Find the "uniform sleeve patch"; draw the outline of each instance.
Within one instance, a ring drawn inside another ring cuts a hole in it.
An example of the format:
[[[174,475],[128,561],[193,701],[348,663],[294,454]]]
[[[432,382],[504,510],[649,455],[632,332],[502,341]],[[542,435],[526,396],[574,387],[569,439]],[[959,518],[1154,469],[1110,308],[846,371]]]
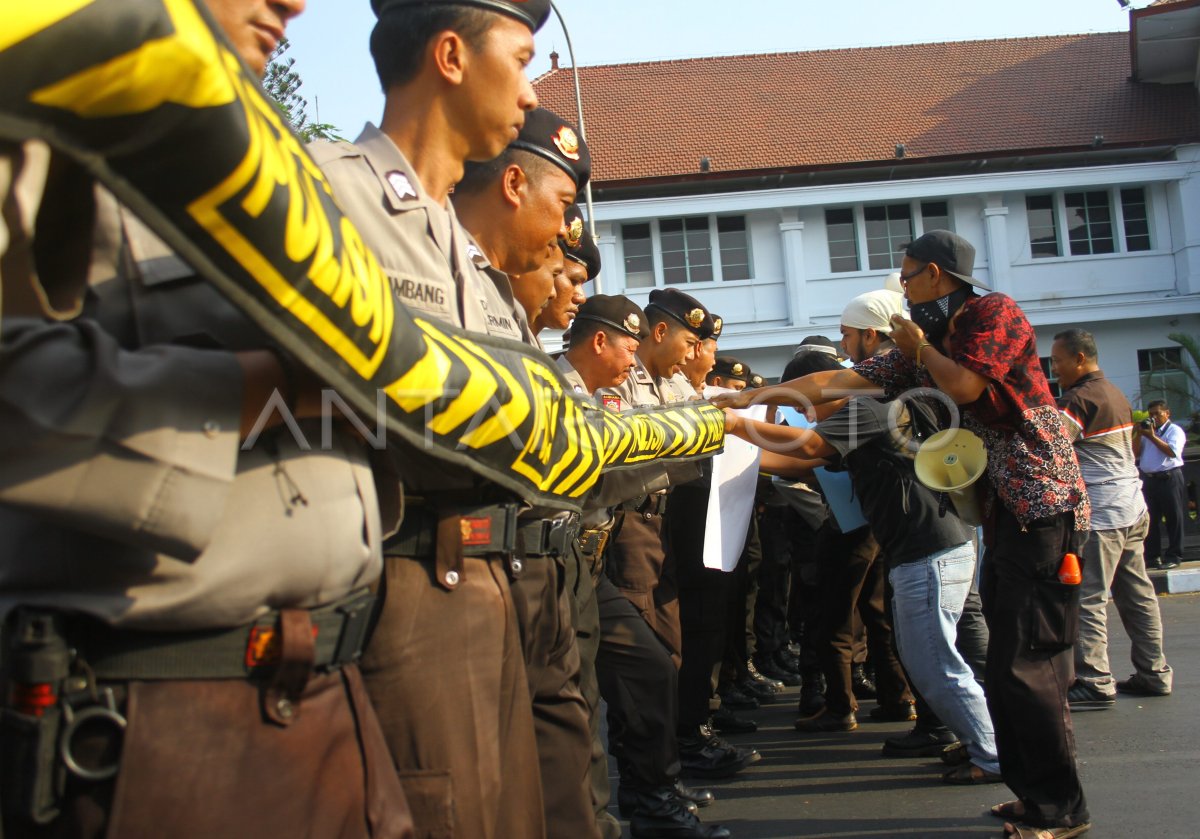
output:
[[[602,395],[602,401],[603,405],[606,409],[618,412],[623,410],[621,397],[614,395]]]

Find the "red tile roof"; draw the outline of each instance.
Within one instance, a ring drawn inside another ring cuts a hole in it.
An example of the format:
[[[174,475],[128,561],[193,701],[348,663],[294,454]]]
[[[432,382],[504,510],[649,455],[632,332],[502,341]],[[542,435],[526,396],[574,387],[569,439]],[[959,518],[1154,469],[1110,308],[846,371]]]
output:
[[[894,161],[896,143],[905,143],[907,161],[1085,149],[1099,133],[1106,147],[1200,141],[1196,92],[1191,85],[1144,85],[1131,82],[1128,33],[1092,34],[707,58],[579,68],[595,182],[605,184],[697,174],[702,156],[710,159],[713,173],[806,169]],[[572,71],[568,68],[549,72],[534,82],[542,104],[566,116],[575,113]]]

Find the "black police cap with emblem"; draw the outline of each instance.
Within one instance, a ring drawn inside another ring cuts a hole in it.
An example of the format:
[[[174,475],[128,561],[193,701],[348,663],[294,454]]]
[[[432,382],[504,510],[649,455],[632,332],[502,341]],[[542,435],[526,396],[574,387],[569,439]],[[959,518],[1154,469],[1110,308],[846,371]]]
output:
[[[653,309],[661,312],[682,324],[702,339],[712,337],[714,326],[712,317],[705,307],[694,298],[675,289],[668,288],[652,290],[646,307],[647,311]]]
[[[578,205],[572,205],[566,212],[564,217],[567,234],[566,238],[560,236],[559,241],[564,257],[584,266],[587,270],[589,281],[599,275],[601,268],[600,252],[583,219],[582,212]]]
[[[533,32],[537,32],[548,18],[551,10],[550,0],[371,0],[371,7],[377,16],[381,16],[388,10],[405,6],[440,6],[457,5],[470,6],[500,13],[513,17],[529,26]]]
[[[710,313],[713,325],[711,333],[708,337],[715,340],[720,338],[723,328],[723,318],[714,314]]]
[[[591,160],[587,146],[571,125],[548,109],[539,107],[526,114],[524,125],[517,138],[510,146],[542,157],[554,163],[571,177],[578,190],[582,190],[590,178]]]
[[[574,319],[575,323],[587,320],[597,322],[642,341],[648,336],[647,319],[643,310],[629,298],[623,296],[598,294],[594,295],[581,305]]]
[[[748,388],[760,388],[765,386],[765,379],[761,374],[751,373],[747,385]]]
[[[748,383],[751,372],[749,366],[733,357],[723,356],[716,358],[711,375],[720,377],[724,379],[733,379]]]

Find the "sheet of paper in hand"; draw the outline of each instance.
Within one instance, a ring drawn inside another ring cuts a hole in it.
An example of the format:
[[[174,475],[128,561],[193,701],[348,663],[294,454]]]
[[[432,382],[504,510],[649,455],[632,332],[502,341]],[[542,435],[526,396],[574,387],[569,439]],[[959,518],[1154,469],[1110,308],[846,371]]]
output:
[[[713,470],[707,515],[703,559],[705,567],[728,572],[734,570],[744,547],[750,518],[753,510],[761,448],[738,438],[731,437],[726,439],[724,451],[713,459]],[[736,411],[740,416],[759,421],[765,421],[767,405],[756,405]],[[709,399],[718,394],[733,392],[728,389],[708,386],[704,390],[704,396]]]

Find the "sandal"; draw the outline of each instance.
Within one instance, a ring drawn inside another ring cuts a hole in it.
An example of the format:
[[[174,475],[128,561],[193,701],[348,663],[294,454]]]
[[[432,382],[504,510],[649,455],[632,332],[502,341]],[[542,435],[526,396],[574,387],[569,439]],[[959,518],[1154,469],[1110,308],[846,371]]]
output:
[[[1087,823],[1070,827],[1044,827],[1040,828],[1021,824],[1006,823],[1004,827],[1004,839],[1069,839],[1080,836],[1089,831],[1091,824]]]
[[[1001,775],[990,772],[972,763],[964,763],[942,775],[942,781],[947,784],[958,785],[976,785],[1002,782]]]
[[[1023,819],[1025,812],[1023,803],[1019,800],[1012,800],[990,807],[990,815],[1014,822],[1019,822]]]

